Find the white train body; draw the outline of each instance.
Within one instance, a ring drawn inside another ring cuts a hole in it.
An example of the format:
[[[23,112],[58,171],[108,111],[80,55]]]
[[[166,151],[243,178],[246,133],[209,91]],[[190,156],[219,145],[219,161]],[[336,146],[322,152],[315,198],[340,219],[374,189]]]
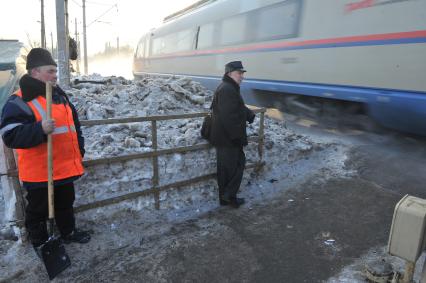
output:
[[[204,5],[168,21],[162,26],[143,36],[135,54],[133,71],[135,76],[153,75],[185,75],[203,82],[210,87],[217,85],[223,74],[225,64],[230,61],[241,60],[248,71],[243,86],[244,93],[253,98],[253,90],[262,90],[322,97],[361,102],[368,105],[371,115],[384,125],[406,131],[426,135],[426,0],[289,0],[285,1],[269,0],[218,0]]]

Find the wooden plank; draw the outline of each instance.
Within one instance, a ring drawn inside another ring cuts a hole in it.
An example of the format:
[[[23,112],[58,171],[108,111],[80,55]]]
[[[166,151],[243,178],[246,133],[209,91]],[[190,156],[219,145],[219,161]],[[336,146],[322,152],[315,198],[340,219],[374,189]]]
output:
[[[175,115],[154,116],[144,117],[133,117],[121,118],[117,118],[98,120],[82,120],[81,123],[82,126],[105,125],[108,124],[127,123],[144,122],[157,121],[161,121],[179,119],[186,119],[202,117],[206,116],[209,113],[205,113],[204,112],[200,113],[195,113]]]
[[[119,203],[123,201],[128,200],[134,199],[142,196],[146,196],[154,194],[158,192],[166,191],[175,188],[177,188],[204,181],[211,179],[216,177],[216,173],[211,173],[204,175],[200,176],[186,180],[176,182],[157,187],[157,188],[152,187],[142,191],[139,191],[126,194],[86,204],[80,205],[75,208],[75,212],[77,213],[97,208]],[[244,168],[249,169],[256,169],[262,166],[264,166],[264,162],[260,163],[255,163],[249,164]]]
[[[119,203],[123,201],[138,198],[136,197],[146,196],[150,195],[154,193],[154,190],[155,189],[151,188],[146,190],[134,192],[127,194],[115,197],[89,203],[78,206],[74,208],[75,213],[78,213],[92,209],[103,207],[114,204]]]
[[[89,160],[83,161],[83,166],[88,167],[93,166],[101,164],[107,164],[119,162],[123,162],[132,160],[137,159],[148,158],[170,154],[192,152],[190,151],[195,151],[212,148],[212,146],[206,143],[202,143],[204,144],[200,144],[189,146],[179,147],[167,149],[163,149],[155,151],[151,151],[142,153],[131,154],[120,156],[108,157]],[[250,142],[258,142],[260,137],[249,137],[248,140]]]
[[[207,116],[210,112],[198,112],[196,113],[181,114],[171,115],[164,115],[144,117],[132,117],[114,118],[110,119],[90,120],[80,120],[81,126],[107,125],[105,124],[131,123],[140,122],[158,121],[162,121],[180,119],[187,119],[203,117]],[[264,108],[258,108],[252,110],[256,113],[266,112],[266,109]]]
[[[18,177],[18,170],[16,169],[8,169],[10,170],[0,171],[3,173],[0,173],[0,177],[3,176],[14,177]],[[0,170],[2,170],[1,168]]]
[[[87,166],[92,166],[101,164],[105,164],[118,162],[122,162],[136,159],[147,158],[170,154],[187,152],[194,151],[211,148],[211,145],[207,144],[196,144],[198,145],[180,147],[168,149],[162,149],[160,150],[141,153],[131,154],[120,156],[108,157],[89,160],[83,161],[83,165],[89,167]]]

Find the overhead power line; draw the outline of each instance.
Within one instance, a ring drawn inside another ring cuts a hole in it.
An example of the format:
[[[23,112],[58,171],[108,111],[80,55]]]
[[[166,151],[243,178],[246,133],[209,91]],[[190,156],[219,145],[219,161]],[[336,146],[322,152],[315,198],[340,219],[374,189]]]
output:
[[[108,3],[103,3],[88,1],[86,1],[86,4],[92,4],[105,6],[109,6],[112,4]]]
[[[75,3],[74,4],[81,8],[83,6],[81,5],[77,2],[74,0],[71,1]]]
[[[102,14],[86,26],[88,27],[92,24],[96,22],[102,17],[112,10],[115,6],[117,9],[117,13],[118,11],[118,7],[117,3],[115,4]]]

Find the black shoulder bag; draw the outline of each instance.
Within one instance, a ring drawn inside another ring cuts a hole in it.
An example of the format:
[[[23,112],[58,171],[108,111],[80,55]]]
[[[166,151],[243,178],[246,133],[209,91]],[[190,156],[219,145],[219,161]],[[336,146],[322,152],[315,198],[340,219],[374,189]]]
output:
[[[202,124],[201,131],[201,137],[207,140],[210,140],[210,137],[212,125],[212,114],[211,112],[206,116],[205,116]]]
[[[203,121],[200,133],[202,138],[208,140],[206,141],[210,141],[211,130],[212,126],[212,114],[213,100],[212,103],[210,107],[210,111],[207,116],[205,116]]]

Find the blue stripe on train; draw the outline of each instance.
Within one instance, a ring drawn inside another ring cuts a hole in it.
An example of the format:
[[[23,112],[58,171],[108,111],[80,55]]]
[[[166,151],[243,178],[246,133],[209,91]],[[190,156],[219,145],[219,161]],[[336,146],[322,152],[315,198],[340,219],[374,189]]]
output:
[[[261,94],[252,91],[259,90],[270,91],[285,95],[287,93],[351,101],[364,103],[368,105],[370,115],[377,121],[386,127],[402,131],[426,136],[426,92],[419,92],[399,90],[336,85],[291,82],[267,80],[245,79],[241,87],[243,95],[249,99],[246,102],[256,105],[256,96]],[[189,77],[199,82],[212,91],[216,88],[222,77],[207,76],[177,75]],[[152,75],[169,76],[172,74],[153,74]],[[135,77],[139,74],[135,72]]]
[[[292,93],[296,94],[358,102],[365,103],[368,107],[370,116],[374,118],[379,123],[386,127],[410,133],[426,136],[426,92],[418,92],[399,90],[370,88],[362,87],[314,84],[306,83],[300,83],[260,80],[244,80],[245,88],[249,90],[262,90],[273,91],[279,93]],[[253,97],[255,102],[257,97]]]

